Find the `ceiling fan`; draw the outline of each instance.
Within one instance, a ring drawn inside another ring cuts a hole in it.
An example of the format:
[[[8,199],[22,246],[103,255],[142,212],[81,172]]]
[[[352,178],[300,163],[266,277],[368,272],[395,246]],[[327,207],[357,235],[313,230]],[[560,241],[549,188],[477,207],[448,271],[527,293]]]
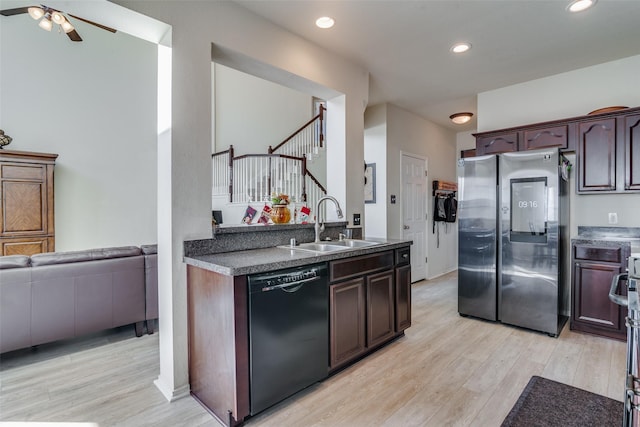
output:
[[[51,31],[54,23],[59,25],[61,29],[65,32],[71,41],[78,42],[83,40],[63,12],[44,5],[39,6],[30,6],[10,9],[0,10],[0,15],[6,16],[10,16],[27,13],[34,19],[39,21],[39,26],[46,31]],[[116,33],[115,29],[94,22],[71,14],[66,14],[75,19],[82,21],[113,33]]]

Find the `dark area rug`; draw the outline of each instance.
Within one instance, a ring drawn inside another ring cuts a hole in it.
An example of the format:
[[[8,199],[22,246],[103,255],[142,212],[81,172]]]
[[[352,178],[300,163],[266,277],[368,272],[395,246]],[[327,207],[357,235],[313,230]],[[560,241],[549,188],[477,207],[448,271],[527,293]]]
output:
[[[599,427],[613,426],[618,427],[622,424],[624,407],[622,402],[548,379],[533,375],[512,409],[503,422],[501,427],[525,427],[539,426],[586,427],[590,426]]]

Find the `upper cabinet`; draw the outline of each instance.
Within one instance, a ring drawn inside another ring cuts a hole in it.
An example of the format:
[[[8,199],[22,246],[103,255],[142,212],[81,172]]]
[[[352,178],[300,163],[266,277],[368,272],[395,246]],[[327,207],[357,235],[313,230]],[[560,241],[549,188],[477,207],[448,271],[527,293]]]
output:
[[[640,191],[640,107],[613,111],[609,111],[594,115],[589,115],[474,134],[476,138],[476,155],[496,154],[508,152],[557,147],[562,151],[576,151],[576,193],[589,194]]]
[[[633,114],[624,117],[623,131],[624,133],[625,181],[625,190],[640,190],[640,114]]]
[[[496,154],[501,153],[518,151],[518,135],[516,131],[512,133],[506,133],[493,135],[477,136],[476,141],[476,154],[479,155]]]
[[[558,147],[562,149],[567,149],[568,145],[569,125],[559,125],[561,126],[546,127],[534,129],[527,129],[522,131],[523,136],[519,148],[520,151],[546,148],[553,147]]]
[[[607,191],[614,191],[616,187],[616,149],[617,145],[616,130],[616,118],[611,118],[586,121],[579,124],[579,137],[577,155],[578,192]]]

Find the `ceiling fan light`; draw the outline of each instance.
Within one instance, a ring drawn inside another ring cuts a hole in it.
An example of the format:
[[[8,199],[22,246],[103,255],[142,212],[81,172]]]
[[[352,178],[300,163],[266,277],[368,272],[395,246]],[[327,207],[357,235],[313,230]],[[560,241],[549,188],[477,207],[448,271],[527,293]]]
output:
[[[51,20],[46,16],[45,17],[41,19],[38,25],[39,25],[39,27],[47,31],[51,31],[53,25]]]
[[[66,19],[63,14],[57,11],[56,11],[52,13],[51,17],[53,22],[57,24],[62,25],[65,21],[66,23]]]
[[[470,121],[473,115],[473,113],[469,112],[463,112],[459,113],[456,113],[450,116],[451,121],[456,124],[464,124]]]
[[[62,24],[60,24],[62,28],[65,33],[68,33],[74,30],[75,29],[71,23],[69,21],[65,20]]]
[[[33,6],[34,7],[30,7],[27,9],[30,16],[35,20],[37,20],[44,16],[45,12],[42,8]]]

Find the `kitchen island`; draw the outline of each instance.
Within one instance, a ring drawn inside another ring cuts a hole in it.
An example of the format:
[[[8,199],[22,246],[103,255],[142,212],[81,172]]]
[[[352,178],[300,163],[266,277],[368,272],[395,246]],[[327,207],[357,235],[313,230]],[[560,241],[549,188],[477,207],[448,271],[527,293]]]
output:
[[[251,351],[249,282],[254,275],[322,265],[327,268],[328,306],[326,370],[329,375],[356,361],[402,335],[411,322],[410,271],[409,241],[378,239],[367,240],[361,247],[345,247],[325,252],[314,252],[287,247],[292,237],[302,244],[313,241],[311,225],[265,226],[261,228],[237,227],[233,231],[226,230],[210,240],[185,242],[185,262],[187,266],[189,346],[189,376],[192,395],[220,421],[229,426],[238,425],[255,412],[251,408]],[[327,223],[324,237],[333,238],[335,244],[346,223]],[[225,251],[217,251],[221,245]],[[255,249],[247,248],[255,244]]]

